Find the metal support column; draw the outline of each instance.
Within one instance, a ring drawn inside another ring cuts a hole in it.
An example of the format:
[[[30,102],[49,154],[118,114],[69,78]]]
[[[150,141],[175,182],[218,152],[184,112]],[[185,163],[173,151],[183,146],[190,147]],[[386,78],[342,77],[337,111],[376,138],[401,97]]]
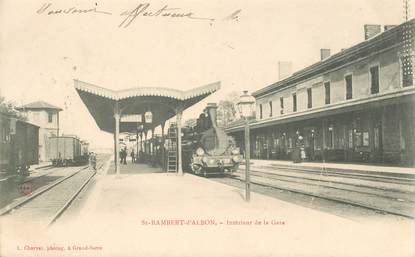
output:
[[[183,175],[182,164],[182,141],[181,134],[182,134],[181,130],[182,112],[182,108],[178,108],[177,111],[176,115],[177,121],[177,171],[178,175]]]
[[[140,152],[141,150],[144,154],[143,140],[143,131],[141,131],[140,136]]]
[[[325,137],[327,137],[326,133],[327,125],[327,121],[328,120],[324,119],[322,121],[322,161],[325,162],[326,160],[326,149],[325,151],[327,143],[326,142],[327,138]]]
[[[148,153],[147,149],[148,151],[147,147],[148,149],[147,144],[147,135],[148,131],[144,131],[144,151],[143,149],[144,155],[144,162],[147,163],[148,161]]]
[[[154,157],[155,153],[155,136],[154,134],[155,128],[152,128],[151,130],[152,134],[151,143],[151,153]]]
[[[138,159],[139,147],[139,134],[138,127],[137,125],[136,138],[136,150],[135,157],[136,163],[138,163]]]
[[[249,202],[250,200],[250,138],[249,123],[247,118],[245,118],[245,181],[246,185],[245,194],[245,200]]]
[[[115,132],[113,133],[114,149],[114,153],[113,151],[114,155],[114,165],[117,165],[118,160],[117,157],[117,153],[118,155],[117,150],[116,141]]]
[[[164,121],[161,125],[161,147],[160,145],[161,157],[162,168],[164,171],[164,169],[167,170],[167,168],[165,169],[165,150],[164,146],[165,142],[164,133],[165,123]]]
[[[119,159],[119,132],[120,116],[120,112],[118,102],[116,102],[114,108],[115,127],[115,139],[114,137],[115,143],[115,171],[118,176],[120,174]]]

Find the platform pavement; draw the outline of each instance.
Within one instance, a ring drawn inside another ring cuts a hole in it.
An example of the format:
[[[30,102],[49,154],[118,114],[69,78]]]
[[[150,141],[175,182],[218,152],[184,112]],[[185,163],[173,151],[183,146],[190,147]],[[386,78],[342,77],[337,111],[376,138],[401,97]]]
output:
[[[273,166],[278,167],[278,166],[295,168],[314,169],[318,169],[323,170],[325,169],[335,171],[355,171],[375,173],[384,174],[391,174],[404,175],[415,176],[415,168],[407,167],[388,166],[376,165],[362,164],[346,163],[314,162],[309,162],[293,163],[292,161],[276,160],[269,160],[251,159],[251,166]]]
[[[35,170],[47,167],[52,166],[52,162],[50,161],[46,161],[48,162],[41,162],[37,164],[33,165],[30,166],[30,170]]]
[[[42,169],[46,168],[52,165],[52,162],[41,162],[41,163],[33,165],[30,165],[29,171],[30,175],[31,176],[35,177],[41,175],[40,173],[42,173]],[[18,173],[14,173],[0,172],[0,182],[3,181],[5,181],[16,176],[17,174]]]
[[[59,256],[223,256],[339,256],[411,256],[415,252],[413,248],[413,221],[399,220],[383,223],[371,222],[363,224],[333,215],[302,207],[260,194],[252,193],[251,202],[247,203],[243,198],[243,190],[189,174],[179,176],[173,173],[150,173],[155,170],[139,164],[122,165],[120,176],[103,173],[97,175],[94,187],[87,199],[79,216],[66,223],[57,224],[47,231],[43,231],[30,227],[30,222],[23,225],[13,224],[10,230],[3,226],[3,235],[8,235],[3,240],[5,252],[25,256],[34,256],[24,251],[16,252],[15,245],[34,244],[50,244],[68,246],[78,245],[102,247],[102,250],[69,251],[59,252]],[[184,224],[166,225],[151,225],[163,220],[183,220]],[[253,225],[226,225],[228,221],[252,221]],[[216,225],[196,225],[203,221],[213,221]],[[54,256],[55,252],[42,252],[42,256]],[[262,225],[255,225],[256,220],[261,221]],[[267,225],[263,224],[264,219],[271,223]],[[26,231],[19,234],[15,231]],[[280,223],[272,225],[272,221]],[[149,225],[144,225],[145,220]]]

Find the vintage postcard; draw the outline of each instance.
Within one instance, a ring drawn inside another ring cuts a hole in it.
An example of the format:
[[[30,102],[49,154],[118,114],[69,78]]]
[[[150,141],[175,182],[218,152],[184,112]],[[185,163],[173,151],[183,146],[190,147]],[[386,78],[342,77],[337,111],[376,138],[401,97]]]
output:
[[[130,0],[75,1],[65,0],[0,0],[0,256],[146,256],[225,256],[330,257],[415,256],[415,92],[414,79],[415,43],[414,0],[276,0],[272,1]]]

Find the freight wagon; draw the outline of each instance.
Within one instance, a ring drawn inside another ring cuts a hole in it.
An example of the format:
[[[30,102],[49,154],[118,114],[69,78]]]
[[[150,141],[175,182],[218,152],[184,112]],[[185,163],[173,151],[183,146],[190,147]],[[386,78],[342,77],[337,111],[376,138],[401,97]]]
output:
[[[5,172],[17,172],[22,173],[27,172],[31,165],[38,164],[39,160],[38,152],[39,140],[39,127],[30,123],[17,119],[5,113],[0,113],[0,133],[1,137],[0,144],[0,171]]]
[[[80,139],[78,137],[69,135],[64,135],[57,137],[49,137],[48,144],[49,144],[48,151],[48,156],[54,166],[65,166],[80,165],[85,163],[88,159],[88,155],[82,152],[82,147]]]

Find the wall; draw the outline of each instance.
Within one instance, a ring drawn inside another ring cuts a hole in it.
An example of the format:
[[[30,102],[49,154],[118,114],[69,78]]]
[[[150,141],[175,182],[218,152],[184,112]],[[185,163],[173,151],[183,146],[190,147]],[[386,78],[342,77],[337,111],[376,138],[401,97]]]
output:
[[[297,95],[297,112],[308,111],[325,106],[325,95],[324,82],[330,81],[330,105],[342,103],[357,99],[364,99],[379,96],[388,93],[401,90],[401,69],[399,59],[399,48],[395,48],[382,52],[373,54],[365,59],[353,61],[347,66],[334,69],[326,73],[290,86],[287,88],[265,96],[256,98],[257,110],[257,120],[260,120],[259,113],[259,104],[263,104],[263,114],[262,119],[269,119],[269,101],[273,101],[273,117],[282,117],[293,112],[293,104],[292,95],[295,91]],[[370,89],[371,85],[370,80],[370,74],[369,69],[373,66],[379,66],[379,93],[375,94],[371,94]],[[353,94],[352,99],[346,101],[346,88],[344,76],[352,74],[353,88]],[[312,88],[312,108],[307,108],[308,99],[307,96],[307,88]],[[284,97],[284,114],[281,115],[280,106],[280,97]]]
[[[57,135],[58,123],[58,115],[56,111],[53,111],[52,122],[48,122],[48,111],[44,110],[30,110],[25,112],[29,122],[34,124],[40,127],[39,132],[39,161],[49,161],[47,156],[48,150],[48,138],[51,136]]]

